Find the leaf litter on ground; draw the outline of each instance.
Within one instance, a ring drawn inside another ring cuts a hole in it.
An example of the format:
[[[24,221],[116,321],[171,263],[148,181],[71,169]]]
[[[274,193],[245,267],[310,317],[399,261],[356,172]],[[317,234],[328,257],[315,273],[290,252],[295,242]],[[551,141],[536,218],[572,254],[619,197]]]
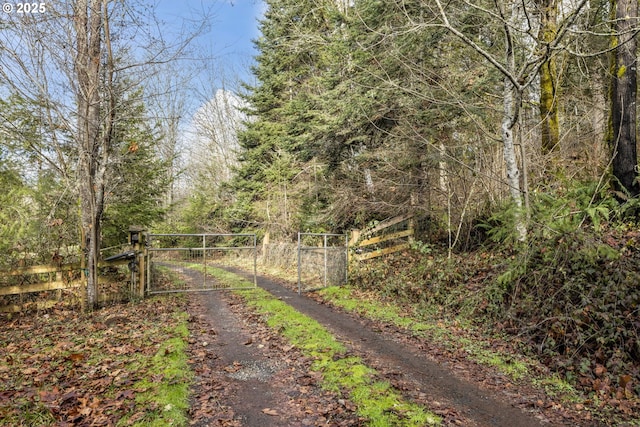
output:
[[[148,396],[164,381],[174,381],[174,378],[163,378],[153,363],[154,356],[168,339],[174,338],[176,325],[182,321],[177,314],[184,311],[184,300],[176,297],[149,299],[134,303],[108,307],[88,313],[73,311],[61,305],[41,313],[31,313],[14,317],[0,317],[0,425],[23,426],[69,425],[129,425],[141,422],[151,413],[164,410]]]

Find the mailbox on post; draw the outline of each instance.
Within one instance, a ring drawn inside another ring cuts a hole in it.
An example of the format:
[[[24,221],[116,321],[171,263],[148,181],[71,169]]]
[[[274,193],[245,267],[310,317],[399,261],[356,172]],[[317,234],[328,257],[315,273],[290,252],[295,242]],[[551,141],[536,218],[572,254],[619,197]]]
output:
[[[143,227],[137,226],[130,226],[129,229],[129,244],[130,244],[135,247],[141,244],[142,237],[142,233],[145,231]]]

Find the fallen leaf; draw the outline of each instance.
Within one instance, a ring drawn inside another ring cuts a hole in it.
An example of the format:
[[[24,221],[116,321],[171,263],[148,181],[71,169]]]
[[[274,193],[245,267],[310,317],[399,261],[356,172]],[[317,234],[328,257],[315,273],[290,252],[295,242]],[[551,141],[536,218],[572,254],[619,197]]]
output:
[[[59,397],[59,394],[57,390],[51,392],[49,391],[43,390],[38,393],[41,401],[44,402],[48,403],[53,402]]]
[[[85,354],[83,353],[73,353],[68,356],[67,355],[67,359],[75,363],[83,361],[85,358]]]
[[[630,383],[632,379],[631,375],[624,374],[626,375],[620,375],[619,383],[622,388],[626,388]]]
[[[39,370],[38,368],[30,367],[22,370],[23,375],[28,376],[30,376],[34,374],[39,372]]]
[[[135,396],[135,392],[132,390],[122,390],[116,394],[116,400],[125,399],[133,399]]]
[[[262,412],[268,415],[273,416],[279,416],[279,414],[275,409],[265,408],[261,410],[263,411]]]

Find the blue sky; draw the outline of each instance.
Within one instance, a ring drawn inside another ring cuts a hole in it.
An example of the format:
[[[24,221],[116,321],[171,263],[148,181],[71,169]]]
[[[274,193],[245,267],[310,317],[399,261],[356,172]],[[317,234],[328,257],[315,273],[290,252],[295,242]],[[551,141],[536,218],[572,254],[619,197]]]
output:
[[[246,80],[251,76],[248,69],[256,52],[253,47],[252,41],[259,36],[258,25],[258,19],[262,16],[265,6],[262,0],[158,0],[158,15],[170,25],[176,25],[175,31],[180,31],[180,26],[185,25],[189,29],[189,20],[199,20],[207,11],[210,15],[210,25],[207,31],[194,40],[195,47],[209,56],[217,63],[240,74],[241,80]]]
[[[218,89],[239,89],[235,84],[240,80],[251,83],[252,76],[249,69],[256,53],[252,41],[259,36],[258,21],[263,15],[266,6],[262,0],[155,0],[157,4],[156,12],[159,19],[163,21],[160,31],[167,42],[171,41],[172,37],[180,37],[189,32],[194,31],[197,22],[201,22],[204,15],[209,14],[208,25],[205,32],[197,37],[191,44],[195,51],[209,58],[206,63],[196,62],[196,75],[192,76],[193,91],[187,98],[187,113],[181,134],[181,160],[190,165],[189,155],[198,157],[202,152],[195,137],[196,131],[193,121],[197,111],[207,105],[220,93]],[[188,73],[194,70],[190,67]]]

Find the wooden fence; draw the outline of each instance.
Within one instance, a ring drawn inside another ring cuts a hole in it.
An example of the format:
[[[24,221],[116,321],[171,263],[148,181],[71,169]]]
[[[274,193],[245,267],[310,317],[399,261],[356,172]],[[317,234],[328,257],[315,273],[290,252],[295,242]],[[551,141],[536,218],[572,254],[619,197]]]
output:
[[[0,312],[16,312],[24,310],[23,296],[45,292],[56,291],[55,300],[47,299],[51,295],[46,295],[34,302],[30,297],[27,305],[36,305],[39,309],[56,304],[61,298],[64,291],[71,292],[74,298],[82,299],[84,294],[82,289],[86,284],[81,263],[70,263],[58,265],[42,265],[17,268],[0,272]],[[402,215],[381,222],[372,227],[362,230],[354,230],[349,241],[349,258],[359,261],[370,259],[400,251],[409,247],[414,235],[413,219],[411,215]],[[131,228],[129,243],[137,255],[138,269],[137,275],[131,277],[131,295],[144,295],[144,275],[145,269],[143,251],[143,231]],[[114,267],[130,263],[132,259],[117,259],[109,261],[101,261],[98,268]],[[110,285],[121,286],[124,281],[114,281],[102,276],[98,281],[101,288]],[[7,304],[7,299],[18,296],[19,304]],[[107,296],[104,291],[99,297],[102,302],[106,302]]]
[[[41,265],[17,268],[4,271],[0,271],[0,303],[7,297],[19,295],[20,303],[0,304],[0,312],[6,313],[23,311],[25,306],[34,305],[39,309],[46,308],[56,304],[62,297],[63,291],[71,291],[76,298],[83,299],[81,288],[86,285],[86,281],[83,277],[83,270],[80,263],[70,263],[58,265]],[[24,295],[40,293],[48,291],[58,291],[53,299],[45,298],[35,302],[22,302]],[[114,267],[127,264],[129,260],[119,260],[107,262],[99,262],[99,268]],[[102,287],[117,284],[106,277],[100,277],[99,283]],[[99,299],[105,301],[109,298],[104,291]],[[3,281],[10,284],[1,283]]]
[[[84,302],[85,294],[82,288],[86,286],[86,282],[83,265],[79,262],[65,264],[51,265],[42,265],[17,268],[0,272],[0,312],[17,312],[22,311],[24,305],[34,305],[39,309],[54,305],[61,300],[63,291],[71,292],[74,298]],[[101,274],[98,279],[98,302],[103,303],[122,298],[123,284],[129,283],[129,288],[125,290],[127,297],[144,295],[144,279],[145,269],[143,252],[145,235],[144,228],[132,225],[129,229],[129,240],[128,244],[101,250],[101,255],[105,256],[110,250],[128,248],[133,250],[101,260],[98,264],[98,269],[111,269],[124,265],[128,265],[136,258],[136,269],[130,269],[130,280],[122,279],[122,273],[112,274]],[[38,296],[38,300],[24,304],[25,295],[35,294],[57,290],[54,301],[47,297],[51,295]],[[7,304],[7,299],[17,299],[20,304]]]
[[[374,258],[393,253],[409,248],[410,244],[413,239],[414,234],[413,215],[402,215],[381,222],[372,227],[362,230],[353,230],[350,241],[350,246],[353,259],[360,261]]]

